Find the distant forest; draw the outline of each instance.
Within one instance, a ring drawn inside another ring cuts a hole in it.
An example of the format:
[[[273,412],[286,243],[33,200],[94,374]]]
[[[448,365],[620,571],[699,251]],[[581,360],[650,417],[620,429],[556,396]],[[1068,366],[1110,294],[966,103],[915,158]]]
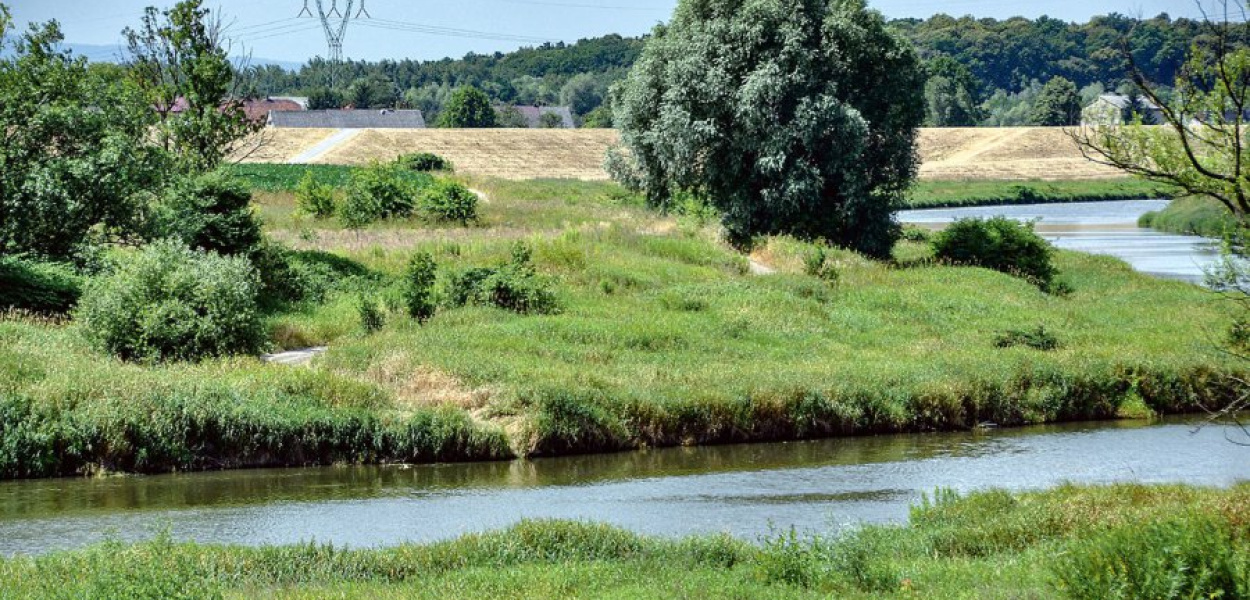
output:
[[[1191,43],[1201,34],[1199,21],[1171,18],[1165,14],[1146,20],[1111,14],[1078,25],[1051,18],[994,20],[938,15],[928,19],[893,20],[894,28],[912,41],[928,67],[931,79],[926,89],[930,126],[1002,126],[1039,124],[1037,104],[1053,90],[1070,90],[1084,105],[1107,91],[1128,91],[1127,64],[1122,50],[1127,42],[1136,63],[1152,80],[1165,86],[1173,81]],[[249,92],[258,96],[297,95],[311,97],[314,107],[420,108],[434,118],[455,88],[472,84],[501,104],[570,106],[585,126],[610,126],[609,86],[624,76],[640,54],[645,39],[610,35],[569,44],[551,44],[490,55],[471,54],[458,60],[349,62],[332,69],[327,61],[315,59],[294,72],[274,66],[256,66],[246,72]]]

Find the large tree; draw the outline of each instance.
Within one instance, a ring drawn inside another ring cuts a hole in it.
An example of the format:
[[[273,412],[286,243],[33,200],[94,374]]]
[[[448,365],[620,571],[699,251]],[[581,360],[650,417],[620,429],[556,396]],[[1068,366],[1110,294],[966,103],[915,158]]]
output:
[[[224,36],[224,27],[221,21],[202,6],[202,0],[183,0],[170,9],[161,12],[151,6],[146,11],[139,31],[128,28],[124,31],[130,57],[128,66],[132,79],[143,90],[159,118],[156,134],[165,149],[175,154],[188,170],[213,169],[246,138],[262,125],[249,120],[243,109],[241,87],[247,82],[237,76],[229,55],[230,43]]]
[[[15,41],[10,57],[0,60],[0,253],[24,253],[57,260],[70,258],[89,238],[102,239],[137,235],[143,211],[140,192],[154,188],[165,164],[162,153],[147,144],[151,111],[135,89],[109,69],[89,67],[85,59],[58,49],[63,38],[57,22],[36,25]],[[7,8],[0,3],[0,54],[6,54],[10,21]]]
[[[809,238],[823,238],[877,257],[889,255],[898,230],[892,214],[916,173],[915,131],[924,119],[924,74],[909,44],[890,33],[881,14],[867,9],[863,0],[681,0],[670,24],[656,28],[629,77],[615,88],[613,103],[625,146],[640,167],[648,197],[656,205],[667,206],[676,193],[687,192],[703,196],[720,210],[732,241],[745,244],[754,235],[787,233]]]
[[[1069,126],[1079,124],[1082,110],[1079,93],[1074,83],[1062,77],[1055,77],[1046,83],[1037,99],[1033,109],[1033,120],[1036,125],[1055,127]]]
[[[497,116],[488,96],[483,92],[471,86],[466,86],[456,90],[444,106],[439,118],[440,126],[448,128],[492,128],[497,126]]]
[[[928,78],[925,88],[926,114],[926,125],[934,127],[974,127],[984,118],[980,103],[980,85],[969,69],[948,56],[941,56],[925,63],[925,68]]]

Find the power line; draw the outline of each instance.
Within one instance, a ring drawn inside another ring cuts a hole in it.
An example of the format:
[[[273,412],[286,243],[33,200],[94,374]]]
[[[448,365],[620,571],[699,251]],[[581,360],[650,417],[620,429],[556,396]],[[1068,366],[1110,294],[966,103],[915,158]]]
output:
[[[371,27],[396,31],[419,33],[442,36],[503,41],[513,41],[527,43],[541,43],[553,41],[549,38],[504,33],[490,32],[466,29],[427,25],[383,19],[374,19],[369,22],[361,24]]]

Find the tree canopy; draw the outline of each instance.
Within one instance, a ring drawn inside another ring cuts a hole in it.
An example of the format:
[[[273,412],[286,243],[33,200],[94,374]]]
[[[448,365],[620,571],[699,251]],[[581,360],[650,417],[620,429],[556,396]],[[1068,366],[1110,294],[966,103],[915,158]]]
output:
[[[922,68],[910,45],[890,32],[880,14],[867,9],[863,0],[729,0],[681,0],[670,24],[657,28],[629,77],[615,89],[613,102],[624,143],[640,167],[648,197],[655,204],[668,207],[676,194],[699,194],[719,209],[732,240],[745,242],[754,235],[784,233],[829,240],[876,257],[888,255],[897,234],[892,212],[916,173],[915,135],[924,117]]]
[[[441,114],[439,123],[441,127],[456,128],[491,128],[497,125],[496,114],[488,96],[482,91],[470,86],[466,86],[459,89],[454,92]]]

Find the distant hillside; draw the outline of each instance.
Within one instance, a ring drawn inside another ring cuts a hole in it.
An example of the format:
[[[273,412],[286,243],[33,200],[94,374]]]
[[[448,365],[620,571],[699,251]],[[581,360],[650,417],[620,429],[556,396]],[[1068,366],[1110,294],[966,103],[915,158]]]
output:
[[[79,44],[75,43],[66,43],[61,46],[71,51],[74,55],[86,57],[90,62],[107,62],[116,63],[121,61],[124,56],[125,49],[121,44],[113,45]],[[263,66],[274,66],[287,70],[297,70],[302,67],[303,63],[291,61],[284,61],[259,57],[253,57],[250,61],[250,65]],[[0,57],[7,57],[12,55],[11,37],[5,39],[4,49],[0,51]]]

